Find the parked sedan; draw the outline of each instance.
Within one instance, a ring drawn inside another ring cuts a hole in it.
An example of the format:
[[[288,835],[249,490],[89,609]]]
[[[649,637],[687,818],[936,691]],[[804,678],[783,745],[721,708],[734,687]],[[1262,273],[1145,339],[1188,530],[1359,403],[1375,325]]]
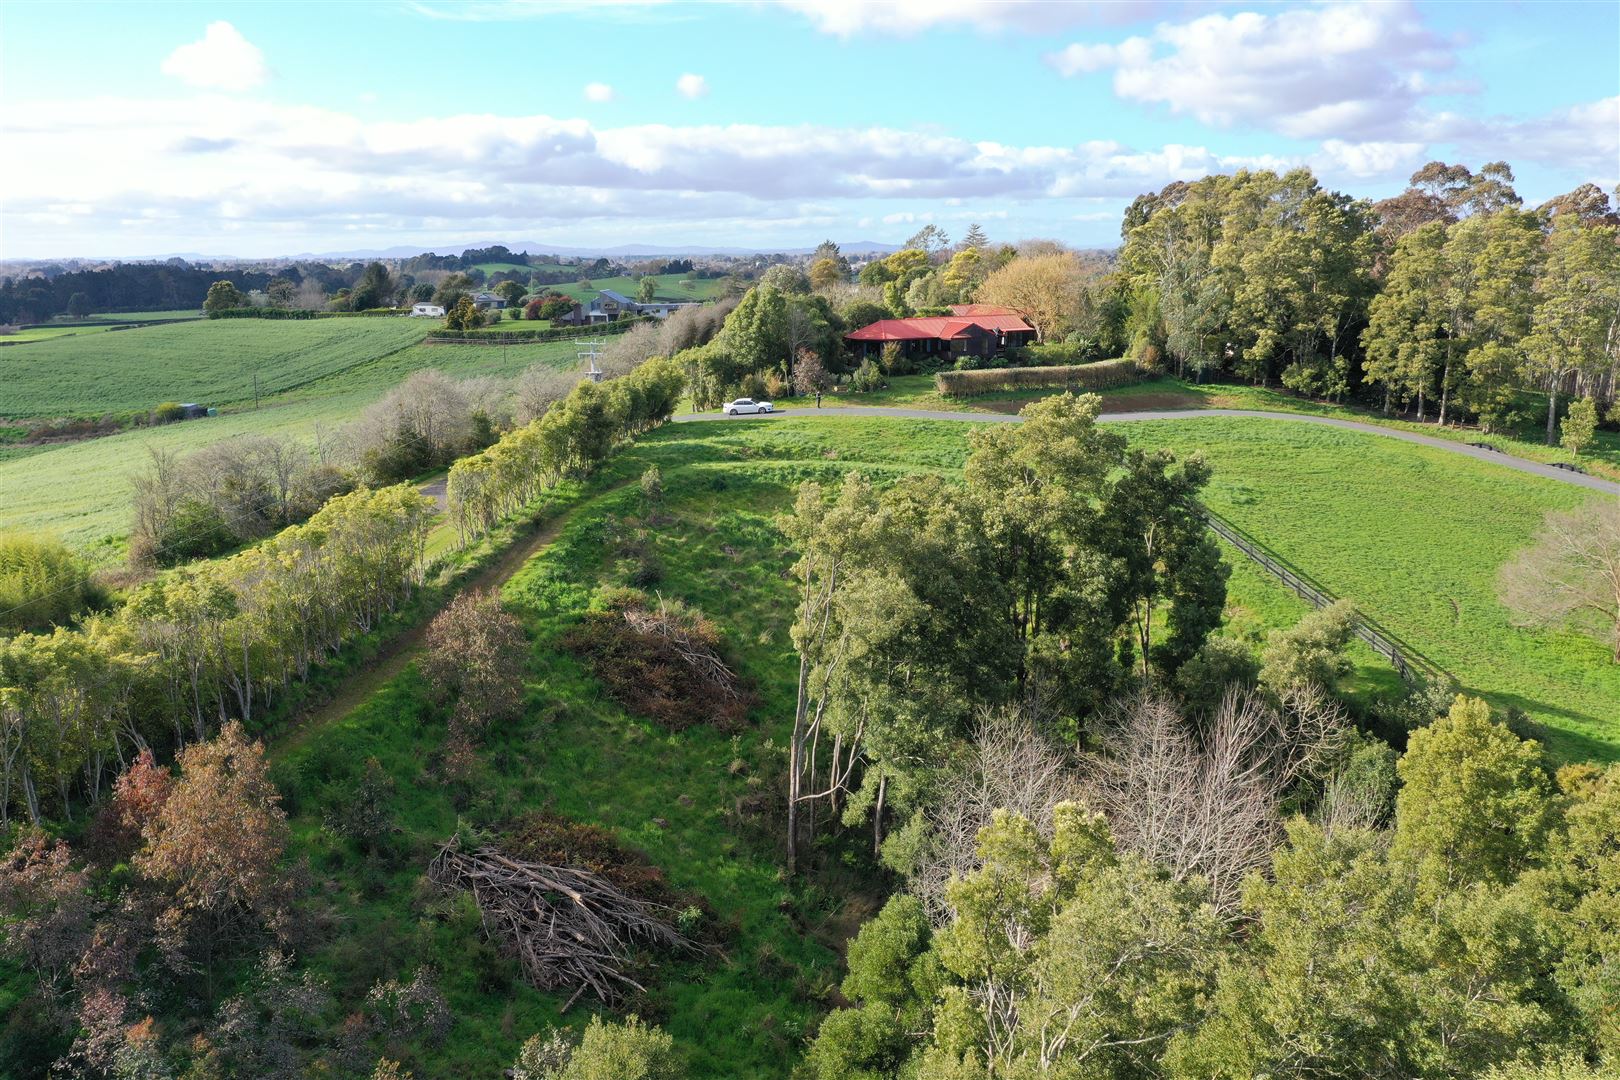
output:
[[[758,401],[748,398],[741,398],[732,401],[722,406],[722,411],[729,415],[769,413],[774,411],[773,403],[766,401]]]

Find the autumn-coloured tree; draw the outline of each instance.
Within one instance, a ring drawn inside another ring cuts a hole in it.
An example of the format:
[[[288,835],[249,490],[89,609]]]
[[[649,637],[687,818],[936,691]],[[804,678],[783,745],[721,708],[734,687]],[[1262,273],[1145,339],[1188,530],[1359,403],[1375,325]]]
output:
[[[1036,331],[1039,341],[1048,341],[1067,321],[1078,316],[1083,276],[1081,265],[1071,253],[1053,253],[1016,259],[988,276],[980,287],[977,296],[979,301],[1009,307],[1023,316]]]
[[[192,915],[208,916],[217,932],[249,913],[264,913],[277,892],[276,868],[286,844],[288,831],[278,792],[270,780],[261,742],[250,741],[240,722],[232,721],[212,740],[190,746],[179,754],[180,775],[157,815],[145,830],[146,846],[136,859],[136,867],[145,877],[168,888],[181,921]]]
[[[115,783],[112,797],[96,824],[94,843],[100,855],[114,861],[129,856],[138,847],[146,829],[155,822],[173,790],[173,778],[168,767],[157,765],[150,749],[143,749]]]
[[[492,591],[462,593],[434,618],[428,630],[422,670],[440,700],[454,702],[450,725],[450,740],[453,751],[476,744],[479,734],[492,723],[515,720],[521,715],[523,704],[523,675],[528,646],[518,621],[501,608],[498,595]]]
[[[0,862],[0,942],[6,955],[23,963],[47,984],[63,981],[81,955],[92,929],[93,904],[88,892],[89,874],[72,866],[72,853],[65,841],[52,840],[39,830],[25,832]]]
[[[824,391],[830,383],[829,375],[819,355],[811,349],[800,349],[795,363],[794,378],[795,389],[801,394],[809,395]]]

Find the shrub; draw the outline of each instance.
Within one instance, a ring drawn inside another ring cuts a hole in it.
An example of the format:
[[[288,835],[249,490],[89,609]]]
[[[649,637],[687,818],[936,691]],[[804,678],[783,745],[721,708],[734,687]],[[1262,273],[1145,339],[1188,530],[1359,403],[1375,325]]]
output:
[[[1008,368],[973,371],[942,371],[935,375],[936,387],[943,396],[958,398],[973,397],[1000,391],[1044,389],[1067,389],[1096,390],[1128,385],[1142,381],[1148,376],[1137,364],[1129,360],[1114,360],[1090,364],[1050,367]]]
[[[866,392],[879,389],[883,383],[883,376],[877,365],[871,359],[865,359],[852,375],[850,381],[851,389],[856,392]]]
[[[184,418],[184,410],[180,404],[175,402],[165,402],[153,407],[151,420],[152,424],[165,424],[175,422]]]
[[[1088,339],[1036,344],[1010,351],[1009,355],[1021,366],[1054,366],[1086,364],[1105,359],[1096,342]]]
[[[101,601],[100,591],[88,578],[86,565],[59,540],[17,533],[0,534],[0,633],[34,630],[44,631],[68,621],[77,614]]]
[[[160,566],[174,566],[192,559],[213,557],[230,551],[238,542],[221,513],[211,503],[199,498],[187,498],[178,503],[161,530],[152,540],[154,548],[149,557]]]

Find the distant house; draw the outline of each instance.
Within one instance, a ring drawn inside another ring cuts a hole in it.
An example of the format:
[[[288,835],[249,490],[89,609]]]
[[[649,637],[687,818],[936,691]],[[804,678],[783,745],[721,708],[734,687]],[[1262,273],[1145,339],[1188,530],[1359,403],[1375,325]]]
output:
[[[661,319],[667,318],[676,311],[689,307],[696,306],[702,301],[654,301],[646,303],[636,303],[635,307],[638,314],[650,316]]]
[[[613,290],[601,290],[586,307],[587,321],[595,323],[613,321],[625,314],[633,314],[636,306],[635,301]]]
[[[507,301],[502,297],[493,293],[481,291],[471,295],[475,309],[482,311],[491,309],[500,310],[507,306]]]
[[[1025,345],[1034,339],[1035,332],[1024,319],[1008,309],[984,305],[957,305],[952,308],[953,315],[881,320],[845,335],[852,349],[861,357],[876,356],[889,341],[898,344],[905,356],[917,359],[966,356],[989,357],[1006,348]]]
[[[443,318],[446,314],[445,308],[441,305],[430,303],[415,303],[411,311],[411,317]]]
[[[612,322],[622,317],[649,316],[662,319],[682,308],[696,305],[699,301],[658,301],[643,303],[634,300],[614,290],[601,290],[589,303],[576,309],[579,313],[576,317],[554,320],[576,324]]]

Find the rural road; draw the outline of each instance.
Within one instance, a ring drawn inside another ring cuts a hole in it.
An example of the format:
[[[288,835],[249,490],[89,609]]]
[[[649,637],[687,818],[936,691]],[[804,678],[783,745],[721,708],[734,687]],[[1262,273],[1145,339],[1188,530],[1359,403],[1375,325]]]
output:
[[[1098,422],[1189,420],[1209,418],[1245,418],[1315,424],[1397,439],[1463,455],[1541,477],[1613,495],[1620,495],[1620,483],[1566,470],[1496,451],[1389,427],[1338,418],[1304,414],[1234,409],[1186,409],[1103,413]],[[675,422],[726,420],[736,422],[807,417],[866,416],[966,422],[1018,422],[1021,418],[1014,414],[983,412],[962,412],[874,406],[843,406],[827,409],[791,409],[766,414],[731,417],[716,412],[676,415]]]

